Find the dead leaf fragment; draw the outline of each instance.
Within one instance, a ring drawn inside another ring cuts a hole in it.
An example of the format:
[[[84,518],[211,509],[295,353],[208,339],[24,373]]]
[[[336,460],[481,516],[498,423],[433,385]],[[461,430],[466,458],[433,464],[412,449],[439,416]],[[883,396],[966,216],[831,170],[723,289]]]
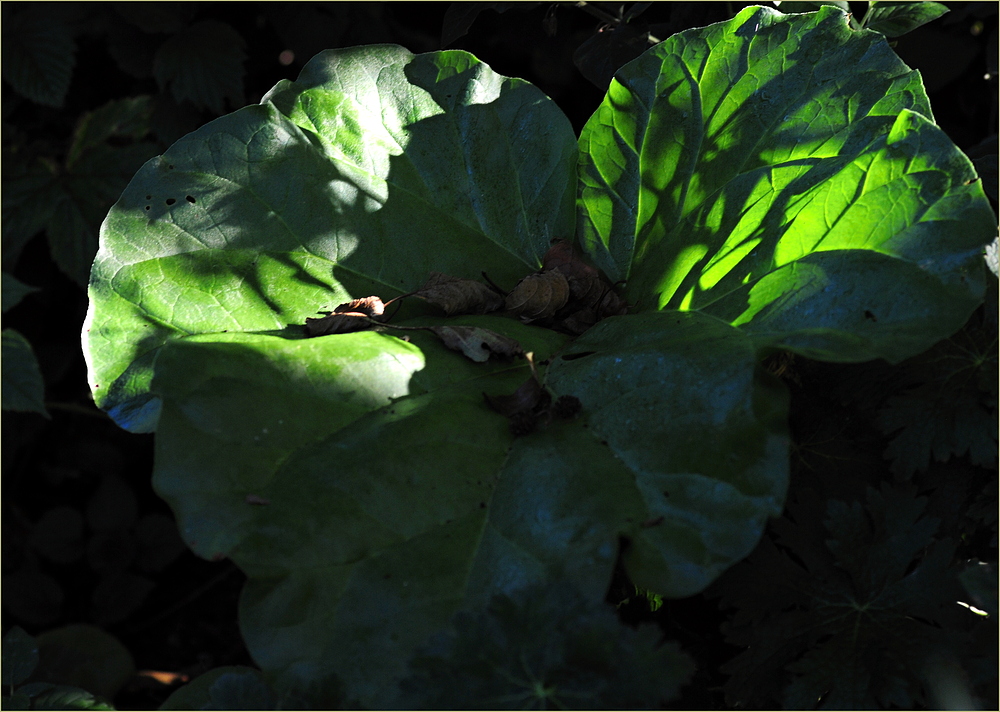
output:
[[[364,298],[356,299],[341,304],[334,309],[334,313],[339,313],[349,314],[358,313],[370,317],[378,317],[383,315],[385,306],[381,299],[377,296],[371,296]]]
[[[499,310],[504,304],[504,298],[488,287],[478,281],[454,277],[438,272],[431,272],[427,282],[412,295],[423,299],[441,309],[449,316],[459,314],[483,314]]]
[[[373,328],[370,319],[377,319],[384,315],[385,305],[378,296],[370,296],[365,298],[355,299],[337,306],[332,313],[327,313],[327,316],[319,318],[307,318],[305,325],[306,335],[310,337],[359,331]]]
[[[569,285],[571,297],[579,302],[583,307],[594,307],[601,298],[605,287],[599,271],[586,263],[576,255],[570,243],[563,240],[555,241],[543,257],[543,269],[557,271],[565,276]]]
[[[543,272],[529,275],[520,281],[505,299],[505,307],[523,321],[528,322],[552,316],[568,303],[570,295],[569,283],[564,275],[556,270],[548,270]]]
[[[427,328],[439,338],[447,348],[460,352],[475,362],[486,362],[492,353],[509,358],[523,353],[520,343],[515,340],[485,328],[464,326],[436,326]]]
[[[348,333],[372,328],[370,317],[360,312],[349,312],[345,313],[332,313],[322,318],[307,318],[305,325],[306,336],[313,337],[334,334]]]

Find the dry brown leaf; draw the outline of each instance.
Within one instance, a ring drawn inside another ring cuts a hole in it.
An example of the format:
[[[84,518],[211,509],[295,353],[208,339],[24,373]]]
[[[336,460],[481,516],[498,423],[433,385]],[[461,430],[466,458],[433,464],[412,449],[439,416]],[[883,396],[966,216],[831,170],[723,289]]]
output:
[[[553,243],[543,258],[543,270],[556,270],[565,276],[569,284],[571,297],[579,302],[584,307],[594,307],[600,299],[605,289],[604,283],[598,270],[587,264],[575,254],[570,243],[563,240],[559,240]]]
[[[566,278],[560,271],[549,270],[541,273],[529,275],[520,281],[505,299],[506,308],[525,322],[546,318],[554,315],[568,302],[570,295],[569,285]]]
[[[360,312],[348,312],[344,313],[332,313],[322,318],[306,318],[305,329],[307,336],[314,337],[333,334],[348,333],[372,328],[372,324],[368,315]]]
[[[377,296],[370,296],[365,298],[355,299],[340,305],[334,309],[334,313],[340,314],[355,313],[359,313],[369,317],[378,317],[383,315],[385,306],[381,299]]]
[[[509,358],[523,353],[520,343],[515,340],[485,328],[464,326],[437,326],[426,328],[439,337],[447,348],[460,352],[475,362],[486,362],[492,353]]]
[[[477,281],[454,277],[438,272],[431,272],[429,278],[422,287],[413,294],[440,308],[449,316],[459,314],[483,314],[495,311],[503,307],[504,299],[489,287]]]

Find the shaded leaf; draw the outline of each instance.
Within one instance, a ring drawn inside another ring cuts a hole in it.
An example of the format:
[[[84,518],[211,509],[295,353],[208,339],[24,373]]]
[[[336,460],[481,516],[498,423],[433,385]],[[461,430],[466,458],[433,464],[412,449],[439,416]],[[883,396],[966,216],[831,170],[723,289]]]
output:
[[[541,273],[529,275],[521,280],[507,296],[505,302],[505,307],[525,323],[554,316],[568,302],[570,294],[569,284],[565,276],[558,270],[548,270]]]
[[[593,84],[602,90],[606,90],[615,74],[622,66],[635,59],[649,48],[648,38],[649,34],[644,23],[631,23],[623,22],[614,27],[600,30],[582,43],[573,54],[573,61],[578,70]]]
[[[85,624],[75,624],[47,631],[38,636],[40,663],[32,679],[36,681],[75,686],[106,699],[112,699],[135,672],[131,654],[115,636],[93,625]]]
[[[441,43],[442,49],[447,47],[466,34],[481,12],[490,9],[502,14],[513,6],[517,6],[522,10],[527,10],[537,6],[537,2],[514,3],[494,2],[452,2],[446,11],[442,22]]]
[[[926,1],[896,2],[884,1],[871,2],[869,11],[865,18],[865,28],[879,32],[890,38],[898,37],[940,17],[949,12],[949,8],[940,3]]]
[[[225,111],[226,103],[237,106],[243,103],[243,80],[245,73],[244,63],[247,57],[244,51],[245,43],[241,35],[228,24],[215,20],[202,20],[181,30],[167,38],[156,52],[153,64],[153,71],[161,91],[166,91],[168,87],[177,102],[189,101],[197,107],[220,115]]]
[[[2,335],[3,385],[2,390],[3,410],[37,412],[49,419],[44,404],[45,388],[41,373],[30,344],[21,334],[12,329],[4,329]]]
[[[650,626],[635,630],[621,625],[608,604],[596,604],[566,586],[528,587],[511,597],[500,595],[492,599],[484,612],[458,612],[448,630],[439,634],[415,653],[410,663],[411,674],[400,683],[420,709],[660,709],[662,704],[675,698],[694,670],[691,661],[673,642],[660,645],[659,631]]]
[[[504,298],[489,287],[478,281],[453,277],[433,271],[427,281],[412,295],[427,301],[445,311],[446,315],[465,314],[482,314],[496,311],[504,306]]]
[[[3,271],[2,276],[2,310],[4,314],[10,309],[18,305],[25,296],[31,293],[38,291],[38,288],[29,286],[21,282],[8,273]]]
[[[28,679],[38,664],[38,647],[35,639],[18,626],[13,626],[3,635],[2,650],[2,683],[5,687],[18,685]]]
[[[76,46],[69,27],[58,13],[47,7],[27,5],[16,10],[8,9],[3,12],[2,77],[21,95],[39,104],[57,108],[62,107],[74,68]]]
[[[59,171],[52,161],[36,155],[36,151],[5,145],[3,149],[3,174],[2,255],[4,270],[12,272],[24,247],[30,239],[43,230],[48,223],[55,207],[64,196],[58,180]]]

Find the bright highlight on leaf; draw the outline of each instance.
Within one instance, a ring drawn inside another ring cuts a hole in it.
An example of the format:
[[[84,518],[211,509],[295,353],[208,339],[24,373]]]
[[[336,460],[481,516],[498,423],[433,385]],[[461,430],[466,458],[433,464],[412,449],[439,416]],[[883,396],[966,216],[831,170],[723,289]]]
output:
[[[677,34],[619,70],[604,102],[581,133],[581,236],[588,253],[614,279],[627,280],[626,299],[642,310],[671,308],[704,311],[741,327],[762,346],[775,346],[824,360],[861,361],[879,357],[895,362],[920,352],[958,328],[981,300],[984,286],[980,252],[995,234],[995,220],[971,163],[935,125],[918,73],[905,67],[878,33],[850,31],[841,10],[829,6],[809,15],[783,15],[767,8],[749,7],[729,22]],[[877,315],[878,325],[865,318],[866,311]]]

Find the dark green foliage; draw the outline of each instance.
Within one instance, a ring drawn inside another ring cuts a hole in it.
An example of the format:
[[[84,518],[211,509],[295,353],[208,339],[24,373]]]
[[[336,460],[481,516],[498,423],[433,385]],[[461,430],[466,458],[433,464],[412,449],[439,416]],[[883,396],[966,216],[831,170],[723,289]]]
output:
[[[915,495],[913,486],[869,488],[864,502],[831,500],[825,508],[815,491],[803,488],[789,500],[786,516],[772,523],[771,534],[746,561],[736,566],[719,584],[723,606],[736,608],[726,629],[728,641],[749,648],[726,665],[724,671],[731,676],[726,688],[729,703],[749,707],[780,706],[785,709],[867,709],[935,705],[929,671],[942,659],[957,660],[965,670],[977,668],[982,651],[975,644],[997,630],[957,603],[965,595],[953,564],[956,541],[935,537],[940,521],[925,514],[927,498]]]
[[[452,629],[437,636],[411,659],[412,674],[400,684],[417,709],[657,709],[661,703],[674,699],[693,671],[692,661],[673,642],[662,643],[662,634],[651,626],[633,630],[621,625],[610,606],[591,603],[569,587],[525,588],[512,597],[497,595],[483,613],[461,612],[455,615]]]

